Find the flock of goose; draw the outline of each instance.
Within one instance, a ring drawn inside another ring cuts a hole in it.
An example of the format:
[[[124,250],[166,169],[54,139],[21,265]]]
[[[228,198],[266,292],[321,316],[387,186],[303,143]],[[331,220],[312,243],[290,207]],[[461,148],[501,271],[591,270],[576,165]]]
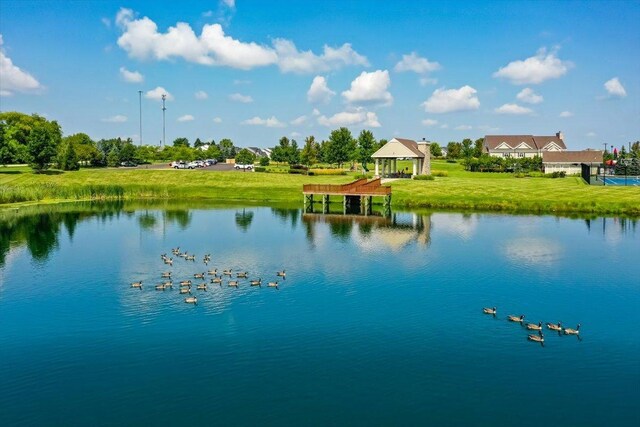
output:
[[[528,334],[527,339],[530,341],[541,343],[543,345],[545,340],[544,338],[542,322],[534,323],[524,323],[525,315],[515,316],[517,315],[507,315],[507,321],[518,323],[527,328],[527,330],[539,332],[536,334]],[[575,335],[580,339],[580,325],[579,323],[575,329],[563,327],[561,321],[556,324],[552,323],[546,323],[546,328],[559,334],[570,335]],[[497,310],[496,306],[491,308],[483,308],[483,313],[495,316],[497,315]]]
[[[248,280],[248,284],[252,287],[262,287],[262,278],[253,279],[249,280],[249,273],[245,271],[236,272],[234,277],[234,272],[230,269],[222,270],[218,275],[218,269],[210,269],[206,272],[192,274],[195,281],[199,279],[203,281],[195,284],[196,290],[203,291],[207,291],[208,285],[212,284],[219,285],[221,288],[226,281],[227,287],[233,287],[237,289],[241,283],[240,279]],[[197,305],[197,296],[191,296],[194,283],[191,279],[179,281],[179,293],[189,295],[184,300],[185,303]],[[173,288],[172,271],[166,271],[161,273],[161,277],[167,281],[155,285],[155,291],[164,291]],[[171,250],[172,254],[176,259],[182,258],[186,261],[195,261],[196,256],[185,251],[181,251],[179,246]],[[173,266],[174,259],[165,253],[160,256],[166,266]],[[142,290],[143,284],[141,280],[130,284],[130,288],[136,288]],[[265,286],[279,290],[279,281],[271,281]],[[283,270],[276,272],[276,277],[285,280],[287,271]],[[211,254],[206,254],[203,258],[204,265],[208,265],[211,261]],[[208,284],[206,281],[207,276],[211,276]]]

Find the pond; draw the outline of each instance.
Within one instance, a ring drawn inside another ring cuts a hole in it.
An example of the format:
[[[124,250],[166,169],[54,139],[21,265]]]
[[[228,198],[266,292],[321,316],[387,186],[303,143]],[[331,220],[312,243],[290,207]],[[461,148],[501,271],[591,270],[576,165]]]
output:
[[[305,214],[299,209],[268,207],[185,208],[117,205],[65,205],[45,210],[5,212],[0,216],[0,419],[1,425],[376,425],[535,426],[539,425],[622,426],[640,425],[637,388],[640,383],[640,277],[638,221],[624,218],[571,219],[547,216],[416,212],[393,212],[390,217]],[[526,340],[531,331],[505,317],[524,314],[526,322],[561,322],[568,328],[581,324],[579,336],[559,334],[544,327],[544,345]],[[195,273],[231,268],[233,278],[197,291]],[[172,271],[173,288],[161,291],[155,289],[163,272]],[[178,281],[193,280],[192,294],[180,294]],[[171,253],[177,247],[197,257],[190,262]],[[482,308],[496,306],[497,316],[482,314]],[[163,264],[162,253],[174,258],[173,267]],[[263,286],[251,286],[248,280],[260,278]],[[197,304],[184,303],[187,296],[197,296]],[[239,280],[238,288],[227,286],[229,280]],[[212,260],[205,266],[203,255],[210,254]],[[234,277],[247,270],[248,279]],[[142,290],[130,285],[142,280]],[[278,280],[278,288],[265,286]],[[284,269],[287,278],[275,276]]]

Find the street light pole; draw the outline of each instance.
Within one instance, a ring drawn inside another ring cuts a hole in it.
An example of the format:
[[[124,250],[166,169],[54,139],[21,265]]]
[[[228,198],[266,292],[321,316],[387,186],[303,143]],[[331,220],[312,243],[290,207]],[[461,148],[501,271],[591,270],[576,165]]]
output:
[[[163,148],[166,144],[165,137],[165,114],[166,108],[165,106],[166,94],[163,94],[162,97],[162,101],[163,107],[162,105],[163,119],[163,138],[162,142]]]
[[[142,113],[141,102],[142,90],[140,90],[138,91],[139,95],[139,145],[142,146]]]

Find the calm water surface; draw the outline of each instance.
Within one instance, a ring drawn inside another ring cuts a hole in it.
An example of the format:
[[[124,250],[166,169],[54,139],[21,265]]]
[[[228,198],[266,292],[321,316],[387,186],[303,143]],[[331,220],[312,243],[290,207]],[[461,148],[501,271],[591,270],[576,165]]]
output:
[[[396,213],[391,220],[309,216],[300,211],[265,207],[184,210],[66,209],[37,215],[11,214],[0,217],[0,425],[267,425],[640,426],[640,230],[637,222],[621,219],[561,219],[553,217],[442,213]],[[212,285],[207,292],[193,290],[198,306],[186,305],[177,290],[160,292],[153,289],[166,269],[159,256],[177,246],[197,255],[196,263],[177,259],[172,269],[175,282],[212,268],[248,271],[250,277],[273,282],[277,270],[287,269],[279,289],[251,287],[242,278],[239,289]],[[580,322],[582,339],[545,332],[545,346],[527,341],[525,328],[505,320],[508,314],[525,314],[528,321],[559,322],[574,328]],[[498,306],[496,318],[481,313],[484,306]],[[143,290],[129,288],[130,282],[143,280]],[[209,267],[202,263],[204,253],[212,254]]]

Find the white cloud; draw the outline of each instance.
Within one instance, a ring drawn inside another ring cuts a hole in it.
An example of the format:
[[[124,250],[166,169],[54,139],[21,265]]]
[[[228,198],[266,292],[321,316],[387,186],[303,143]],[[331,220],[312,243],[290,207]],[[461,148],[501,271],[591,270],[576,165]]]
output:
[[[222,4],[223,2],[227,7],[231,8],[235,8],[235,0],[222,0]]]
[[[307,120],[307,116],[303,115],[301,116],[300,116],[290,122],[293,125],[300,125],[306,122]]]
[[[215,13],[211,10],[208,10],[202,13],[202,17],[209,18],[213,16],[214,14]]]
[[[439,123],[437,122],[439,121],[432,119],[423,119],[421,123],[425,126],[429,127],[434,126]]]
[[[380,127],[381,125],[378,120],[377,115],[373,112],[368,112],[361,109],[353,111],[346,111],[337,113],[328,118],[323,115],[318,116],[318,123],[324,126],[329,127],[350,126],[359,125],[369,127]]]
[[[101,120],[102,122],[113,123],[122,123],[127,122],[128,118],[126,116],[122,115],[116,115],[114,116],[102,119]]]
[[[549,52],[544,48],[540,48],[536,55],[523,60],[519,60],[511,62],[494,73],[492,77],[505,78],[513,84],[538,84],[550,79],[558,78],[564,75],[574,65],[570,62],[561,60],[556,56],[557,50]]]
[[[140,73],[136,71],[130,71],[128,70],[124,67],[120,67],[119,71],[121,76],[124,81],[131,83],[139,83],[144,81],[144,76]]]
[[[338,48],[333,48],[327,45],[323,46],[323,54],[317,55],[310,51],[299,51],[292,41],[284,39],[274,39],[273,44],[278,57],[278,66],[282,72],[307,73],[318,73],[340,68],[347,65],[354,65],[369,66],[367,58],[359,54],[347,42]]]
[[[543,96],[537,94],[530,88],[525,88],[516,95],[517,99],[523,102],[531,104],[538,104],[543,102]]]
[[[429,99],[422,104],[427,112],[434,113],[446,113],[458,111],[474,110],[479,108],[480,104],[478,97],[476,95],[477,91],[471,87],[466,85],[458,89],[448,89],[440,88],[435,90]]]
[[[286,124],[281,122],[274,116],[269,118],[263,119],[257,116],[252,118],[244,121],[241,123],[245,125],[264,126],[274,128],[286,127]]]
[[[3,47],[3,39],[0,33],[0,96],[10,96],[17,92],[28,93],[37,91],[43,89],[43,86],[29,73],[14,65],[12,61],[5,53]]]
[[[393,102],[393,98],[388,89],[391,83],[388,71],[377,70],[373,72],[363,72],[351,82],[351,86],[349,90],[342,92],[342,95],[348,103],[381,103],[385,105],[389,105]]]
[[[155,100],[160,100],[162,99],[162,95],[165,94],[166,96],[166,100],[173,100],[173,96],[166,90],[162,87],[159,86],[154,89],[149,91],[145,94],[145,98]]]
[[[296,133],[295,131],[290,133],[290,136],[294,138],[299,137],[303,136],[302,135],[301,133],[297,132]]]
[[[420,85],[423,86],[424,86],[432,84],[437,84],[439,79],[427,77],[421,77],[419,80]]]
[[[233,93],[228,96],[229,99],[236,102],[245,103],[251,103],[253,102],[253,98],[251,96],[247,95],[243,95],[239,93]]]
[[[204,91],[201,90],[196,92],[195,93],[194,95],[196,99],[200,100],[204,100],[208,99],[208,94]]]
[[[178,122],[185,122],[192,121],[195,119],[194,116],[188,114],[182,116],[177,119]]]
[[[595,137],[596,135],[596,133],[591,131],[592,132],[589,132],[585,135],[588,137]]]
[[[520,115],[529,114],[533,112],[530,108],[523,107],[513,103],[507,103],[499,107],[494,110],[496,113],[501,114]]]
[[[243,42],[225,34],[223,27],[218,23],[204,25],[200,35],[196,34],[189,24],[180,21],[168,28],[166,32],[159,32],[157,24],[147,17],[137,18],[131,9],[121,8],[117,15],[116,22],[123,32],[116,42],[131,58],[141,59],[170,60],[176,58],[181,58],[189,62],[212,66],[226,66],[245,70],[276,64],[282,72],[308,73],[329,71],[347,65],[368,66],[367,58],[359,54],[347,42],[336,48],[325,45],[322,54],[318,55],[310,51],[299,51],[293,42],[285,39],[275,38],[271,46],[250,42]]]
[[[321,115],[320,111],[316,108],[315,107],[312,111],[312,115],[314,116],[318,116]]]
[[[410,53],[412,54],[402,56],[402,60],[397,63],[393,69],[397,72],[404,72],[411,71],[420,74],[424,74],[433,71],[439,70],[441,67],[438,62],[431,62],[426,58],[419,57],[415,52]]]
[[[248,80],[234,79],[233,82],[234,85],[240,85],[247,84],[251,84],[251,80]]]
[[[468,125],[460,125],[456,127],[455,126],[455,130],[471,130],[472,128],[472,126]]]
[[[111,27],[111,23],[110,19],[106,17],[102,17],[101,20],[102,24],[107,28],[109,28]]]
[[[328,88],[326,77],[320,76],[316,76],[313,80],[309,89],[307,95],[308,102],[313,103],[328,103],[335,94],[336,93]]]
[[[562,111],[559,115],[559,117],[565,118],[572,117],[573,115],[573,113],[569,111]]]
[[[620,82],[618,77],[615,77],[604,83],[604,86],[610,96],[615,97],[626,97],[627,94],[625,89]]]
[[[222,123],[222,119],[219,117],[215,117],[214,119],[213,117],[213,122],[216,123]]]

